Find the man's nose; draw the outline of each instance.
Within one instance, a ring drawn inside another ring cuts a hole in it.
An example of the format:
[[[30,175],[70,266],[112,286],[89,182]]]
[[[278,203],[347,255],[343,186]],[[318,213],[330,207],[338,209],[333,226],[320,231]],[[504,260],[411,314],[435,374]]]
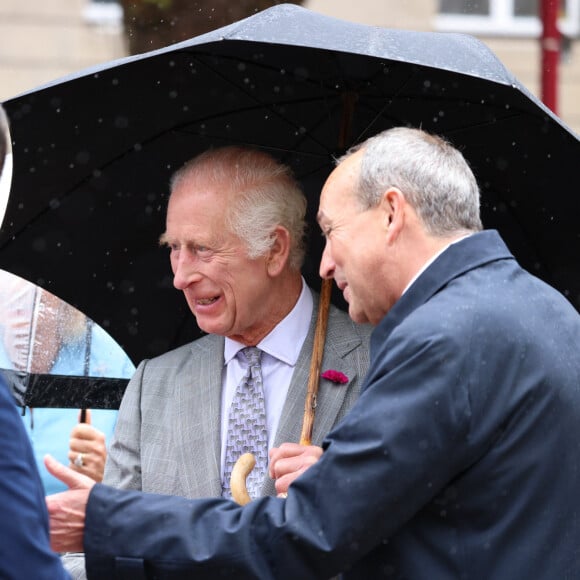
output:
[[[321,259],[319,271],[319,275],[324,279],[329,278],[334,278],[335,264],[332,258],[328,242],[327,242],[324,248]]]
[[[199,260],[194,253],[183,250],[179,252],[179,257],[172,260],[172,268],[174,275],[173,286],[179,290],[184,290],[193,283],[200,279],[199,264]]]

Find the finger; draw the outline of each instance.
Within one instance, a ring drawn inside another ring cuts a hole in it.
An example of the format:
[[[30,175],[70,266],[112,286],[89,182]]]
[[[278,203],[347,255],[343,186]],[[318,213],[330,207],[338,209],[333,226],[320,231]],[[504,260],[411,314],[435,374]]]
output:
[[[298,477],[308,469],[308,466],[298,470],[287,474],[275,480],[275,488],[278,495],[282,494],[287,493],[290,486]]]
[[[94,462],[92,453],[84,452],[69,451],[67,455],[69,462],[68,468],[72,469],[78,472],[86,474],[88,469],[90,469]]]
[[[78,455],[82,453],[85,464],[87,463],[86,459],[91,458],[96,461],[105,461],[107,454],[105,445],[94,442],[90,443],[83,442],[82,440],[77,443],[71,443],[68,454],[68,459],[72,462],[74,462]]]
[[[304,454],[306,447],[295,443],[283,443],[279,448],[272,448],[269,452],[269,474],[271,478],[275,479],[276,466],[281,461]]]
[[[271,478],[276,479],[286,474],[300,469],[304,466],[308,467],[315,463],[322,455],[323,451],[321,447],[311,445],[309,446],[304,446],[296,444],[286,444],[284,448],[279,448],[278,453],[273,454],[269,467],[269,473]]]
[[[87,476],[96,482],[102,482],[104,473],[105,462],[106,458],[105,454],[93,453],[81,453],[82,459],[82,464],[77,464],[79,453],[69,452],[68,456],[70,463],[69,468],[77,472]]]
[[[269,453],[270,455],[270,459],[277,459],[295,456],[303,453],[306,447],[302,445],[295,443],[286,442],[276,448],[272,448]]]
[[[104,443],[105,439],[105,434],[91,425],[84,423],[75,425],[71,431],[71,443],[72,439],[95,440]]]
[[[286,466],[286,469],[280,473],[279,477],[275,478],[275,488],[278,493],[282,493],[287,492],[290,485],[302,474],[306,471],[319,460],[320,457],[317,452],[306,454],[298,459],[300,459],[300,464],[298,467],[295,462],[290,463],[290,460],[286,460],[289,462]]]
[[[289,473],[292,473],[298,470],[303,466],[304,462],[302,456],[296,457],[280,459],[271,465],[272,478],[277,479]]]
[[[319,458],[313,455],[307,454],[298,457],[279,461],[274,467],[274,475],[273,479],[277,481],[285,477],[290,477],[294,479],[317,462]]]
[[[68,467],[75,469],[76,467],[77,471],[79,466],[75,464],[75,460],[78,460],[78,456],[81,455],[82,457],[82,462],[84,466],[87,462],[86,453],[79,451],[70,449],[67,455],[67,456],[71,465]]]
[[[58,479],[71,489],[82,489],[88,487],[93,483],[91,479],[62,464],[51,456],[46,454],[44,458],[44,463],[49,473]]]

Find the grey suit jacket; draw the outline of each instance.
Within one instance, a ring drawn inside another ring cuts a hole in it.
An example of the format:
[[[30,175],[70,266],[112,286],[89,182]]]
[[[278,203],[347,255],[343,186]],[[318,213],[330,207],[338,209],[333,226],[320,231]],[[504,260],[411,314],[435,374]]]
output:
[[[216,335],[207,335],[191,343],[140,364],[128,385],[121,404],[114,436],[109,448],[103,483],[113,487],[194,498],[221,496],[221,449],[220,426],[224,338]],[[345,414],[355,401],[369,365],[370,326],[354,324],[345,312],[331,306],[329,315],[326,340],[321,369],[341,371],[349,378],[348,384],[337,384],[325,379],[320,380],[312,442],[319,446],[324,437]],[[318,294],[314,293],[314,306],[309,332],[301,350],[292,378],[275,439],[275,447],[284,442],[298,442],[300,438],[318,305]],[[65,566],[74,578],[84,578],[84,557],[70,554],[64,557]],[[261,495],[275,495],[274,481],[266,477]]]
[[[220,466],[221,462],[220,424],[224,337],[208,335],[191,343],[140,364],[126,391],[120,409],[115,432],[108,454],[104,482],[114,487],[195,498],[221,496]],[[343,311],[331,307],[322,370],[333,369],[343,372],[350,380],[346,385],[339,385],[324,379],[320,383],[312,442],[319,445],[326,434],[344,415],[356,398],[369,364],[368,343],[371,328],[356,326]],[[308,334],[298,359],[275,438],[276,446],[286,441],[299,442],[317,311],[315,306]],[[275,495],[274,482],[267,477],[262,489],[262,495]]]

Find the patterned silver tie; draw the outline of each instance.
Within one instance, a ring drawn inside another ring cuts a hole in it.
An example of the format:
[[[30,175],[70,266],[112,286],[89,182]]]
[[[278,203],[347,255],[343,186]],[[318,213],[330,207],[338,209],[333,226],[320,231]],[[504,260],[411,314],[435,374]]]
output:
[[[230,409],[225,456],[224,477],[222,484],[222,496],[231,498],[230,480],[232,469],[241,455],[248,452],[253,454],[256,460],[256,464],[246,481],[248,493],[253,498],[258,497],[264,477],[267,471],[268,459],[268,438],[260,359],[262,351],[255,347],[248,347],[241,350],[238,354],[242,360],[246,359],[248,363],[248,368],[237,389]]]

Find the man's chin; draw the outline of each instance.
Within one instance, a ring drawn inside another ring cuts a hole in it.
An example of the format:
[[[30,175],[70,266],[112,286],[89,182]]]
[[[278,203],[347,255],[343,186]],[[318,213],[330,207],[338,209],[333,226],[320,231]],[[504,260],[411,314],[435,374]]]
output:
[[[197,314],[195,317],[197,325],[202,332],[209,334],[215,334],[225,336],[227,332],[223,324],[214,318]]]
[[[369,322],[364,312],[359,309],[357,309],[355,305],[349,303],[348,308],[348,312],[349,316],[353,322],[360,324],[365,324]]]

